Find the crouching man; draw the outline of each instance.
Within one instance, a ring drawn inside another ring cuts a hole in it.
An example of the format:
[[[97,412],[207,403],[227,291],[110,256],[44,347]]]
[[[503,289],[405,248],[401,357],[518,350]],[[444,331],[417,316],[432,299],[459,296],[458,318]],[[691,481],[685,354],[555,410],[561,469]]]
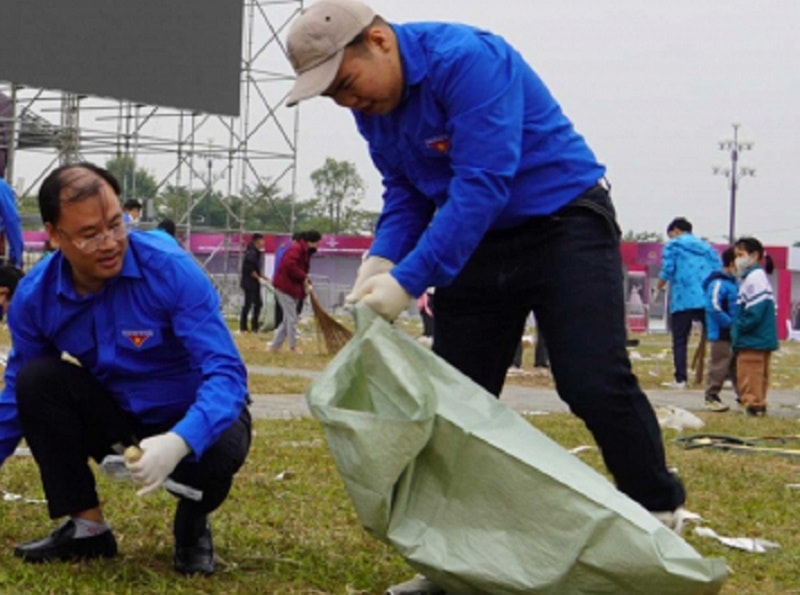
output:
[[[219,298],[208,278],[183,249],[152,234],[127,230],[119,200],[120,185],[108,171],[88,163],[61,166],[43,181],[37,201],[50,242],[59,251],[31,270],[20,282],[8,316],[13,343],[0,400],[0,462],[5,461],[24,434],[39,469],[51,519],[67,519],[46,538],[16,546],[14,554],[27,562],[107,557],[117,554],[117,543],[101,512],[93,474],[87,459],[102,460],[106,455],[136,443],[142,456],[128,466],[141,496],[154,491],[169,478],[202,494],[199,500],[179,497],[174,518],[175,569],[186,574],[215,572],[214,551],[208,515],[223,503],[249,450],[251,435],[245,368],[221,315]]]

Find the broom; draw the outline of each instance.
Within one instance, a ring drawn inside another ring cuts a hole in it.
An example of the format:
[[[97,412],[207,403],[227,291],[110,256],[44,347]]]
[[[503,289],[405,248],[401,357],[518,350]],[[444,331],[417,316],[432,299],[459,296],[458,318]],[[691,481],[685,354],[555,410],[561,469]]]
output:
[[[329,314],[318,301],[312,289],[308,293],[314,316],[317,333],[322,336],[327,351],[330,355],[334,355],[353,337],[353,332],[340,323]]]

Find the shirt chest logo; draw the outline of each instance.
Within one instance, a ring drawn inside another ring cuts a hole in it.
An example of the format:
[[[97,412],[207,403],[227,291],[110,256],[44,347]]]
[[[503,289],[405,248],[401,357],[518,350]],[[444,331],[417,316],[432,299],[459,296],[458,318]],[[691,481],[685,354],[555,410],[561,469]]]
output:
[[[444,154],[448,153],[450,149],[450,140],[449,136],[443,135],[439,135],[425,140],[425,146],[428,148]]]
[[[151,330],[123,330],[122,333],[136,348],[141,348],[148,339],[153,336],[154,332]]]

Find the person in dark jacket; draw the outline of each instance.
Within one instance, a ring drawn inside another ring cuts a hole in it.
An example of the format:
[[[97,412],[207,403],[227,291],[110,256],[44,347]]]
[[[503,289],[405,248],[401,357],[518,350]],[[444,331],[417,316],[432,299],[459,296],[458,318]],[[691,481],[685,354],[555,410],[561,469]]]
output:
[[[731,247],[722,253],[722,270],[713,272],[703,283],[706,301],[705,308],[705,322],[707,337],[710,347],[710,361],[706,379],[705,400],[705,408],[717,412],[726,412],[730,408],[722,402],[719,395],[725,380],[729,378],[733,380],[736,391],[735,379],[736,375],[734,355],[731,346],[731,327],[736,316],[738,287],[735,276],[735,249]]]
[[[264,244],[263,235],[259,233],[254,233],[245,250],[242,265],[242,270],[240,286],[244,292],[244,303],[240,314],[239,327],[241,333],[248,333],[247,319],[252,308],[252,319],[250,331],[258,333],[260,312],[263,304],[261,296],[261,283],[267,279],[262,273],[261,258]]]
[[[310,258],[316,251],[322,234],[315,230],[311,230],[299,234],[298,239],[294,241],[281,258],[273,281],[276,297],[283,311],[283,319],[276,331],[273,340],[268,346],[268,351],[277,352],[288,338],[290,350],[294,352],[298,352],[296,327],[298,316],[298,303],[305,297],[311,286],[308,275],[310,267]]]

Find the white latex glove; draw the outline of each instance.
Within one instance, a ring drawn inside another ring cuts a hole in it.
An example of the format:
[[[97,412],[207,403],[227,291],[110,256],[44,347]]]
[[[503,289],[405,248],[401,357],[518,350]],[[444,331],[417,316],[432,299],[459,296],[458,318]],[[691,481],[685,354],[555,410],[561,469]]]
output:
[[[182,459],[192,451],[181,436],[173,432],[168,432],[143,439],[139,446],[143,452],[142,456],[137,461],[126,464],[135,483],[144,487],[137,491],[137,495],[142,496],[151,492],[160,487]]]
[[[350,303],[362,302],[391,323],[400,313],[407,308],[412,299],[412,297],[389,272],[373,276],[366,280],[357,291],[352,292],[346,299]]]
[[[363,261],[358,270],[356,279],[350,292],[345,299],[346,303],[356,303],[360,298],[354,297],[360,290],[365,281],[370,278],[383,273],[387,273],[396,265],[391,261],[379,256],[369,256]]]

